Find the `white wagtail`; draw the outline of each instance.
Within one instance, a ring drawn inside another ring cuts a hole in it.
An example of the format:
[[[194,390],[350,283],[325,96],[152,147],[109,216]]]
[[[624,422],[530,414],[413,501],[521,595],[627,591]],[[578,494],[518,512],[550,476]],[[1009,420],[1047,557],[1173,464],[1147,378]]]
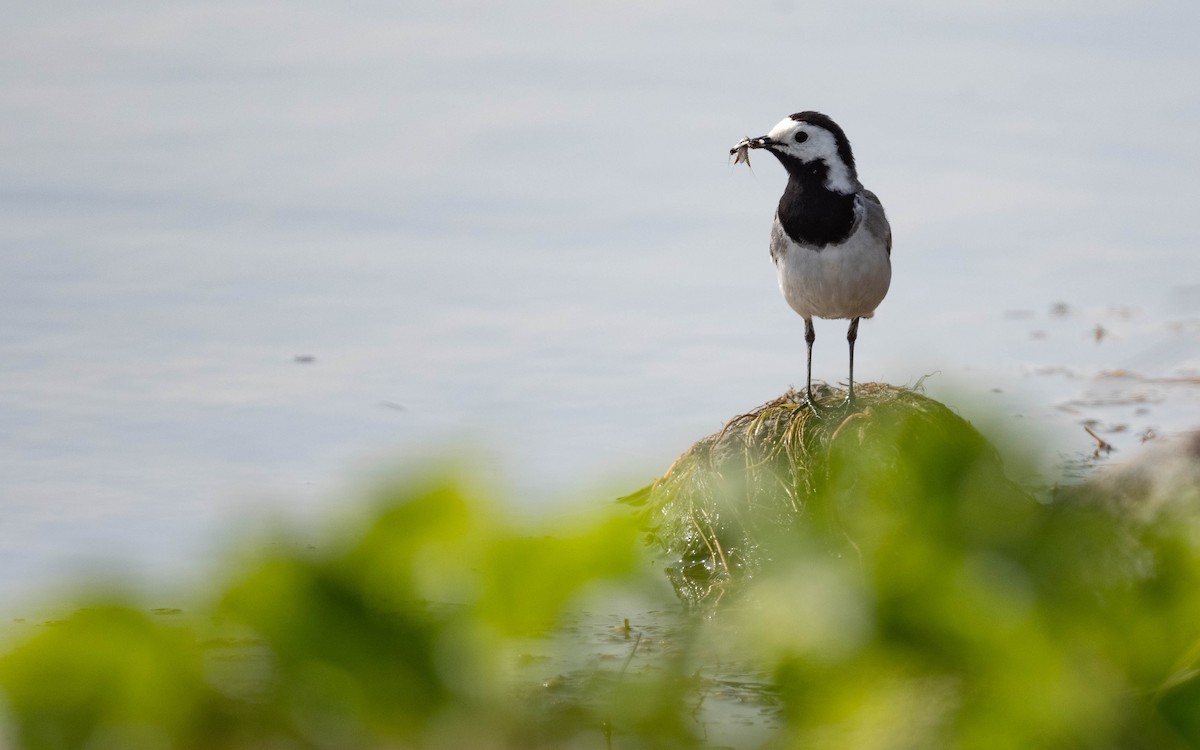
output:
[[[860,318],[870,318],[890,287],[891,230],[879,198],[859,182],[850,144],[842,128],[826,115],[807,110],[784,119],[765,136],[743,139],[730,152],[736,163],[748,160],[747,149],[767,149],[783,164],[789,178],[774,218],[770,249],[784,297],[793,310],[804,318],[807,349],[807,400],[815,408],[812,390],[812,347],[816,336],[811,318],[849,319],[849,380],[847,404],[854,403],[853,373],[855,344]]]

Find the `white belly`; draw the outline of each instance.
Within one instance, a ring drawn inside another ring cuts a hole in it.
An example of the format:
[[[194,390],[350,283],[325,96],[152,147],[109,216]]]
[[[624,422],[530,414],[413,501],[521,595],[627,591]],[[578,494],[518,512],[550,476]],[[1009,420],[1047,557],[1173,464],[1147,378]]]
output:
[[[825,247],[818,251],[809,247],[798,245],[784,235],[776,262],[781,291],[791,308],[804,318],[847,319],[858,317],[871,317],[889,289],[891,274],[890,259],[884,243],[860,226],[844,243]]]

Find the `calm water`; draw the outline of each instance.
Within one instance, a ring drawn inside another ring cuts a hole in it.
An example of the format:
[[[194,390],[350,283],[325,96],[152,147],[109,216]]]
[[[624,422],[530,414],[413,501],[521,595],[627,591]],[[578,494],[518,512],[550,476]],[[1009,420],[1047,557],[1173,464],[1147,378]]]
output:
[[[27,4],[7,10],[0,48],[0,602],[77,571],[116,563],[144,578],[180,574],[211,558],[226,531],[266,512],[325,513],[383,473],[425,465],[450,451],[540,512],[636,486],[726,419],[803,381],[802,325],[778,296],[765,244],[784,172],[766,157],[746,169],[728,164],[727,147],[802,108],[828,111],[851,135],[863,181],[884,199],[896,234],[892,293],[859,335],[859,379],[916,383],[972,416],[995,413],[1043,436],[1050,453],[1069,457],[1091,451],[1085,420],[1128,455],[1149,429],[1162,434],[1200,423],[1200,257],[1194,207],[1200,191],[1200,100],[1192,91],[1200,66],[1200,7],[1193,3],[989,3],[975,9],[932,0],[914,5],[763,3],[353,3]],[[816,377],[844,378],[844,323],[817,323]]]

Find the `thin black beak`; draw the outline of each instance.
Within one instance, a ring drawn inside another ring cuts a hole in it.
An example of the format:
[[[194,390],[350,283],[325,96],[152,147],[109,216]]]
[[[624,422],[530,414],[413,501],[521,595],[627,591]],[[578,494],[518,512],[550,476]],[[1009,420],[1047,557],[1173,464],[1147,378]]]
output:
[[[769,148],[779,143],[767,135],[752,138],[748,137],[743,139],[730,149],[730,155],[735,155],[741,150],[747,148],[759,149],[764,148]]]

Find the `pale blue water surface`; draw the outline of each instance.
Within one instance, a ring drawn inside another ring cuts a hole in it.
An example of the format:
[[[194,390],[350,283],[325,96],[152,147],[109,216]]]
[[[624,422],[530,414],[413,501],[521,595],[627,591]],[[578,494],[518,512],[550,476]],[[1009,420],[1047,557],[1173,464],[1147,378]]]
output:
[[[859,336],[859,380],[916,383],[970,415],[1001,414],[1066,456],[1091,450],[1085,421],[1129,454],[1143,437],[1200,425],[1200,188],[1199,5],[1187,2],[845,3],[419,2],[25,4],[7,8],[0,32],[0,603],[80,571],[115,565],[145,579],[206,568],[227,532],[266,512],[327,513],[384,472],[422,466],[453,447],[532,509],[547,512],[652,478],[698,437],[803,379],[803,325],[779,297],[765,244],[784,172],[763,154],[748,169],[728,163],[728,146],[803,108],[829,112],[850,134],[863,181],[883,198],[895,232],[893,291]],[[817,322],[816,377],[845,378],[844,322]]]

